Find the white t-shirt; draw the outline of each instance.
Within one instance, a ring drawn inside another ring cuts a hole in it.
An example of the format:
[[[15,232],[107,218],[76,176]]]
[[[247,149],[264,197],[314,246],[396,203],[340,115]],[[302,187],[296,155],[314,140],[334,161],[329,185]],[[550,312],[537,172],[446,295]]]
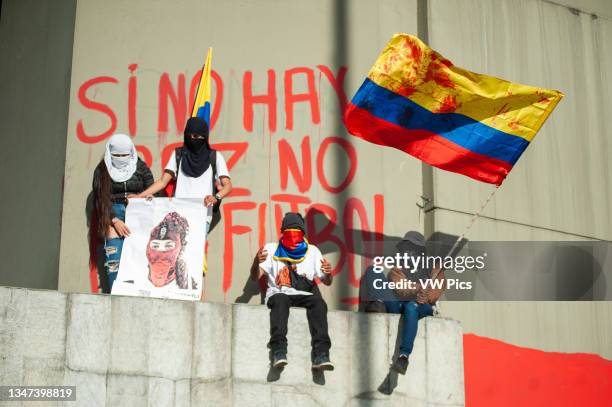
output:
[[[175,197],[184,198],[204,198],[209,195],[214,195],[217,191],[213,192],[212,183],[212,169],[210,166],[200,177],[192,177],[185,175],[181,167],[180,173],[177,173],[176,153],[174,150],[164,170],[172,171],[176,179],[175,193]],[[216,170],[217,180],[223,176],[230,177],[224,157],[217,151],[216,154]],[[207,222],[210,223],[212,216],[212,206],[207,208]]]
[[[272,259],[279,243],[277,242],[272,242],[265,245],[263,250],[267,251],[267,257],[265,261],[258,266],[266,272],[268,283],[265,300],[266,303],[271,296],[278,293],[283,293],[289,295],[312,295],[312,293],[303,291],[299,291],[292,287],[283,286],[279,287],[275,281],[280,271],[287,266],[287,262]],[[313,281],[315,277],[321,279],[325,278],[326,274],[321,271],[321,266],[323,257],[320,251],[316,246],[309,244],[305,258],[301,263],[296,263],[296,273]]]

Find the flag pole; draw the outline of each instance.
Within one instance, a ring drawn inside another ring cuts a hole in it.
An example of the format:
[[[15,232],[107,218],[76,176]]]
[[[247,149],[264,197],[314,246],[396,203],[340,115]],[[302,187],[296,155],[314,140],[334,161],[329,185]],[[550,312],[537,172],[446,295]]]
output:
[[[483,203],[477,212],[473,214],[471,218],[469,223],[464,231],[456,240],[446,256],[452,255],[453,252],[469,232],[476,221],[480,216],[498,190],[500,186],[496,186],[489,195]],[[436,279],[437,275],[442,271],[442,269],[438,269],[432,279]]]
[[[499,186],[496,186],[483,203],[477,212],[473,214],[471,219],[464,232],[458,237],[453,245],[449,251],[448,255],[452,254],[452,252],[456,249],[459,244],[469,232],[476,221],[480,216],[491,200],[499,188]]]

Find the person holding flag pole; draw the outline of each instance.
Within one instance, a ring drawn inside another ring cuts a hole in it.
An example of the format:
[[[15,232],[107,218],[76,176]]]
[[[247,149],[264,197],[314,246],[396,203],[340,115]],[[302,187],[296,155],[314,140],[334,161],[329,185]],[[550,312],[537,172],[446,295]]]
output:
[[[219,213],[219,206],[221,202],[232,190],[232,183],[225,159],[218,151],[212,149],[209,142],[211,107],[211,76],[212,48],[209,48],[196,95],[191,116],[187,121],[184,133],[184,145],[176,149],[172,154],[161,177],[143,192],[132,197],[141,198],[149,198],[154,194],[166,188],[171,181],[175,181],[173,196],[183,198],[202,198],[206,213],[206,234],[214,225],[213,220]],[[207,267],[206,257],[204,257],[203,273],[206,273]]]

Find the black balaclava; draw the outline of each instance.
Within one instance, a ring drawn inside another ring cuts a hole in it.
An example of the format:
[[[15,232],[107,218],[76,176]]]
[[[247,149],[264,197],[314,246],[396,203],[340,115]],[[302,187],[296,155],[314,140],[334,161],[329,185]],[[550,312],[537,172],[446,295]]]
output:
[[[303,218],[301,214],[296,212],[287,212],[282,220],[281,231],[288,229],[298,229],[305,233],[306,232],[305,227],[305,223]]]
[[[187,122],[184,133],[184,144],[185,148],[181,160],[181,169],[187,176],[194,177],[199,177],[207,170],[210,165],[210,147],[208,141],[209,132],[207,123],[204,119],[197,117],[190,117]],[[196,134],[206,137],[202,140],[194,140],[187,136],[190,134]]]

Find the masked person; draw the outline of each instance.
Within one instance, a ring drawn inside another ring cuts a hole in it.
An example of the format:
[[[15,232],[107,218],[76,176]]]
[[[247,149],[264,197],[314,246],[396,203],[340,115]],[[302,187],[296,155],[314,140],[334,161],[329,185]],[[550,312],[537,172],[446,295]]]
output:
[[[158,288],[167,286],[174,282],[180,289],[195,288],[195,280],[189,281],[186,265],[182,258],[183,252],[187,243],[186,238],[189,228],[188,220],[176,212],[172,212],[167,214],[164,218],[151,232],[146,251],[146,255],[149,269],[148,279],[153,286]],[[188,286],[191,281],[191,287]]]
[[[267,277],[267,288],[265,301],[270,311],[270,340],[268,345],[272,354],[272,366],[278,368],[284,367],[287,363],[287,326],[290,306],[305,308],[311,336],[311,357],[313,369],[333,370],[333,365],[328,357],[331,343],[328,333],[327,314],[327,306],[317,286],[316,278],[328,286],[332,283],[331,264],[323,258],[319,249],[308,242],[305,236],[304,218],[298,213],[287,213],[283,219],[281,229],[281,238],[279,242],[267,243],[258,253],[251,271],[251,278],[257,282],[265,273]]]
[[[188,118],[184,132],[184,145],[173,152],[166,166],[161,178],[136,197],[148,197],[163,190],[171,180],[176,179],[174,196],[181,198],[201,198],[207,212],[206,221],[206,233],[209,230],[213,216],[213,206],[220,204],[221,200],[231,192],[232,184],[224,157],[218,152],[212,149],[209,144],[209,129],[205,120],[198,117]],[[221,187],[217,192],[216,181],[220,181]]]
[[[124,134],[115,134],[108,139],[104,157],[95,169],[93,179],[93,197],[95,222],[91,222],[92,228],[91,232],[104,239],[104,252],[105,256],[104,273],[100,278],[108,280],[100,283],[102,287],[109,292],[117,276],[124,237],[129,235],[130,231],[125,224],[125,213],[128,195],[140,193],[153,184],[154,180],[152,173],[145,163],[138,157],[135,147],[130,137]]]
[[[404,269],[396,267],[391,268],[386,275],[382,273],[374,273],[371,267],[366,271],[363,278],[368,294],[368,301],[384,304],[383,309],[390,313],[401,314],[403,322],[402,330],[398,333],[401,337],[398,357],[392,366],[398,373],[405,374],[409,363],[409,357],[412,351],[418,328],[418,321],[425,317],[433,315],[433,307],[443,292],[443,288],[425,288],[421,283],[429,279],[445,279],[444,273],[440,268],[423,267]],[[420,233],[415,231],[409,231],[397,245],[397,253],[414,259],[421,258],[421,262],[425,261],[426,247],[424,236]],[[389,281],[402,285],[406,288],[392,290],[386,289],[376,289],[376,284],[379,288]],[[407,286],[407,281],[413,282],[413,289]],[[377,279],[383,280],[377,284],[373,282]]]

